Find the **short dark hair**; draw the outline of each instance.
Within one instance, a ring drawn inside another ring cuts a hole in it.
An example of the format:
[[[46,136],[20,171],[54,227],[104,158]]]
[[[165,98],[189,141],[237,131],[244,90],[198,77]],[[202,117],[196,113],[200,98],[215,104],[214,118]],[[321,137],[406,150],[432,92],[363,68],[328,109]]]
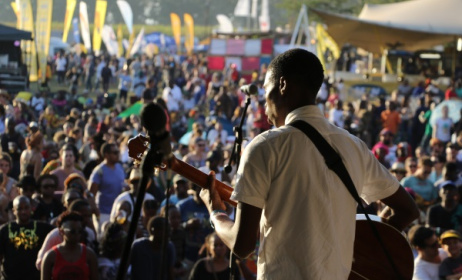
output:
[[[7,153],[6,152],[2,152],[0,155],[0,160],[3,160],[8,162],[10,166],[11,169],[12,166],[12,160],[11,156]],[[4,107],[2,106],[0,106],[0,107]]]
[[[432,237],[436,233],[430,228],[429,228],[419,225],[415,225],[409,230],[408,235],[410,242],[413,246],[421,248],[425,248],[426,247],[425,240],[426,240]]]
[[[65,211],[59,216],[57,220],[57,225],[59,229],[65,222],[70,221],[75,221],[83,223],[83,218],[78,212],[74,211]]]
[[[72,202],[69,207],[69,211],[76,211],[78,212],[81,208],[86,207],[90,207],[90,205],[88,201],[84,199],[77,199]]]
[[[116,145],[113,143],[108,143],[106,142],[101,145],[101,154],[104,158],[105,154],[106,154],[110,152],[112,147]]]
[[[160,216],[153,216],[148,222],[148,230],[150,235],[153,235],[155,229],[163,229],[165,225],[165,218]]]
[[[312,98],[315,98],[324,80],[324,72],[323,67],[319,59],[312,53],[303,49],[292,49],[279,55],[272,61],[268,67],[268,69],[272,71],[272,75],[270,78],[275,84],[279,84],[279,79],[283,76],[288,80],[293,82],[297,85],[301,86],[307,90]]]
[[[58,187],[59,183],[58,177],[56,175],[50,174],[44,174],[40,176],[37,182],[38,190],[42,186],[42,182],[47,179],[52,179],[54,183],[55,186]]]

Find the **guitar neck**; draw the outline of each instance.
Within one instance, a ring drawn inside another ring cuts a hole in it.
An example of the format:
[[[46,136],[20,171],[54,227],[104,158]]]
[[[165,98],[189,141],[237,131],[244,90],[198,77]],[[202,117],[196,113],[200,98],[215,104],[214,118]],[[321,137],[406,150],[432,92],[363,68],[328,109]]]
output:
[[[168,161],[168,168],[177,173],[183,176],[195,184],[203,188],[207,187],[208,175],[205,173],[188,164],[185,162],[178,159],[173,155]],[[222,199],[223,200],[235,207],[238,206],[236,202],[230,199],[231,193],[234,191],[231,187],[220,181],[215,180],[215,187],[219,194]]]

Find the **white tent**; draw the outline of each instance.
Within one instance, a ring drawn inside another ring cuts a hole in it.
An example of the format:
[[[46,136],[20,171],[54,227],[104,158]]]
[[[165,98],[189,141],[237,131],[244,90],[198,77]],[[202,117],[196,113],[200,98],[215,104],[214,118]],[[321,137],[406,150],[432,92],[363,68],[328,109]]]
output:
[[[328,27],[327,31],[339,45],[350,43],[371,52],[380,53],[385,49],[398,47],[402,49],[411,51],[428,48],[453,41],[459,36],[462,36],[462,18],[459,14],[462,9],[462,0],[413,0],[398,3],[375,5],[366,4],[358,17],[337,14],[316,9],[310,10],[322,18]]]
[[[384,24],[390,27],[440,34],[447,34],[462,35],[462,18],[460,14],[462,10],[462,1],[458,0],[413,0],[387,4],[365,4],[358,18],[362,20],[366,20]]]

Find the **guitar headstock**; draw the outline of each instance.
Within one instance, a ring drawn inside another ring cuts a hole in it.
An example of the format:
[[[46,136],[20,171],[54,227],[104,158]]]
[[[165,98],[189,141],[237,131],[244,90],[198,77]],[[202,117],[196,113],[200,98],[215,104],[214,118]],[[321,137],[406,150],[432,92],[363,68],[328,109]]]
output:
[[[146,150],[149,149],[150,139],[142,134],[139,134],[133,138],[129,139],[127,144],[128,148],[128,155],[133,159],[134,159],[136,165],[139,165]]]

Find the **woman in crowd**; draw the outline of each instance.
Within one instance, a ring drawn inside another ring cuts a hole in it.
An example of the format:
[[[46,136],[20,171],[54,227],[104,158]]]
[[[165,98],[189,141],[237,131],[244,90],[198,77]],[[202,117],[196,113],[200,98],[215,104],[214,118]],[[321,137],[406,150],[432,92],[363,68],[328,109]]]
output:
[[[100,280],[111,280],[116,279],[118,269],[120,262],[120,260],[127,235],[126,231],[124,230],[123,226],[117,223],[112,223],[107,226],[102,237],[100,245],[100,256],[98,259],[98,268]]]
[[[91,279],[89,280],[98,279],[97,260],[95,253],[91,249],[80,243],[82,233],[84,232],[83,219],[81,215],[75,212],[64,212],[61,216],[58,222],[59,233],[63,238],[63,242],[58,245],[53,247],[52,250],[48,251],[42,263],[41,276],[41,280],[58,279],[80,279],[82,280]]]

